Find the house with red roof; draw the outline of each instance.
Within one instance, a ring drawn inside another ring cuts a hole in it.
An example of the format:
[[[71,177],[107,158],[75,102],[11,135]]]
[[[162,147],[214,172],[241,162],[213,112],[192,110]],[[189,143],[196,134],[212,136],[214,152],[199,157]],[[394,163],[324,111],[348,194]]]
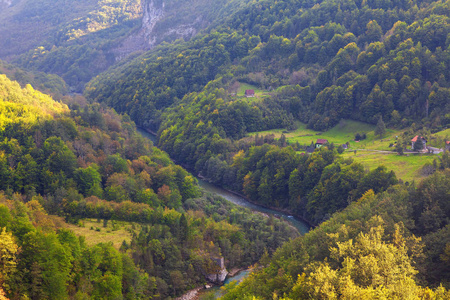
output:
[[[415,147],[415,144],[419,142],[422,143],[422,149],[425,150],[426,150],[426,145],[427,141],[424,137],[420,136],[418,136],[418,135],[414,137],[411,141],[411,146],[414,151]]]
[[[249,90],[245,90],[245,97],[255,97],[255,93],[254,89],[247,89]]]
[[[319,148],[323,146],[324,144],[328,143],[328,140],[326,139],[317,139],[316,143],[315,144],[315,148]]]

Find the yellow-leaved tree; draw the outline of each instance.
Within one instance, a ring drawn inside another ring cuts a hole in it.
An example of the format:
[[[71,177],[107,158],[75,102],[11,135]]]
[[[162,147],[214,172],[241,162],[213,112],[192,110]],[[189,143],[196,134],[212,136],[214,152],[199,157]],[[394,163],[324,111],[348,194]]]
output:
[[[3,288],[4,291],[8,291],[10,287],[8,283],[11,278],[11,275],[15,272],[16,268],[16,255],[18,251],[18,247],[14,240],[13,235],[9,232],[7,232],[5,228],[0,228],[0,288]],[[1,293],[0,298],[1,300]]]
[[[367,233],[362,232],[358,234],[356,238],[349,238],[347,225],[342,225],[336,234],[328,234],[334,241],[334,246],[330,247],[330,256],[324,261],[310,263],[306,269],[307,276],[299,276],[298,280],[292,291],[291,297],[296,298],[329,299],[420,299],[424,297],[436,298],[449,296],[445,289],[439,288],[434,291],[417,285],[414,277],[417,272],[413,266],[411,257],[408,253],[408,244],[418,244],[419,239],[412,237],[405,239],[402,233],[402,224],[396,224],[394,233],[390,236],[385,233],[383,219],[375,215],[369,222],[372,226]]]
[[[6,298],[5,294],[2,288],[0,286],[0,300],[8,300],[8,298]]]

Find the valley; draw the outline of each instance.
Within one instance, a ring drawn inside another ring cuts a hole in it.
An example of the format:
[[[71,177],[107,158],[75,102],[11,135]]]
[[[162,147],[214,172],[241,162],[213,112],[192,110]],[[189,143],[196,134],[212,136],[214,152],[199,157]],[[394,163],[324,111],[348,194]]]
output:
[[[310,225],[303,221],[297,219],[290,214],[275,210],[252,203],[247,200],[244,196],[222,188],[211,183],[197,176],[196,177],[200,187],[206,192],[214,195],[219,196],[236,205],[249,209],[254,212],[259,213],[265,216],[269,217],[275,217],[279,219],[282,219],[289,224],[297,229],[300,234],[304,234],[308,232],[310,228]],[[147,131],[138,128],[138,132],[143,136],[149,139],[155,143],[156,141],[156,136],[147,132]]]
[[[250,270],[239,284],[231,282],[217,290],[201,292],[200,299],[427,299],[450,299],[450,74],[450,1],[411,1],[205,0],[2,0],[0,6],[0,299],[174,299],[209,286],[221,286],[230,271]]]

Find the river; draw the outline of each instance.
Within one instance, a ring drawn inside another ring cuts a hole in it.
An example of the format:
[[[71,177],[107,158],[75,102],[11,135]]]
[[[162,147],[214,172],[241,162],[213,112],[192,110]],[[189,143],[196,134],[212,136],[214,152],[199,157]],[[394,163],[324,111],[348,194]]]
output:
[[[196,176],[198,180],[199,184],[205,191],[218,195],[222,197],[228,201],[233,203],[239,206],[248,208],[254,211],[263,213],[268,215],[272,215],[278,218],[281,218],[285,220],[297,229],[302,235],[308,232],[310,228],[308,224],[290,215],[257,205],[250,202],[244,198],[224,189],[206,181]],[[244,270],[239,273],[233,277],[229,277],[225,280],[224,285],[234,280],[240,281],[249,274],[250,270]],[[156,145],[157,143],[156,136],[142,129],[138,128],[137,131],[143,136],[149,139]],[[214,287],[209,291],[214,291],[214,297],[215,299],[219,298],[221,294],[219,287]],[[202,294],[203,292],[199,292]]]
[[[237,195],[233,193],[197,177],[200,186],[205,190],[214,194],[218,195],[231,202],[237,205],[251,209],[253,211],[264,213],[268,215],[273,215],[274,217],[281,218],[285,220],[295,227],[302,235],[308,232],[310,228],[308,224],[290,215],[257,205],[250,202],[244,198]],[[143,136],[149,139],[156,145],[157,143],[156,136],[144,130],[145,129],[138,128],[137,131]]]

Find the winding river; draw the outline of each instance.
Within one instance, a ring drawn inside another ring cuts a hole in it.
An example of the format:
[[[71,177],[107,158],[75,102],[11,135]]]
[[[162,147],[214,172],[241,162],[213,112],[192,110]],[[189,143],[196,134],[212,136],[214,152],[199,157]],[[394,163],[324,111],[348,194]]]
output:
[[[308,224],[290,215],[257,205],[252,203],[248,201],[244,198],[224,189],[197,177],[200,186],[205,190],[220,196],[229,201],[237,205],[251,209],[253,211],[264,213],[268,215],[272,215],[278,218],[281,218],[287,221],[297,229],[302,235],[308,232],[310,228]],[[150,133],[138,127],[137,131],[143,136],[151,140],[155,145],[157,144],[156,137]]]

